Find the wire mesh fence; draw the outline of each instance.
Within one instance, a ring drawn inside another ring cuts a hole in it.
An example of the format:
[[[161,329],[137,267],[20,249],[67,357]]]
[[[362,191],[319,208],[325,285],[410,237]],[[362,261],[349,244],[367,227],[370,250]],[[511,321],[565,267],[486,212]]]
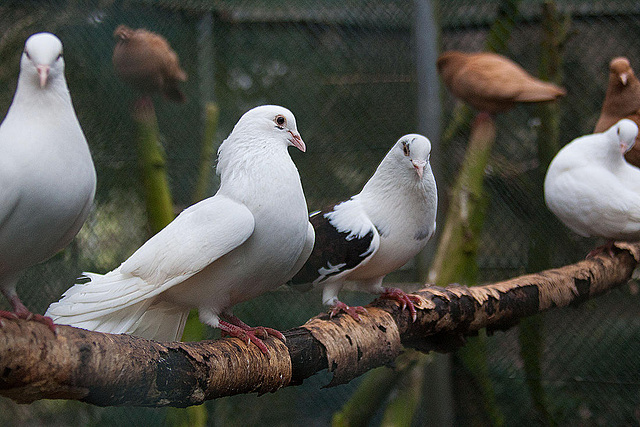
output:
[[[404,134],[418,131],[418,84],[415,1],[256,1],[206,0],[120,1],[6,1],[0,4],[0,111],[5,114],[15,89],[20,52],[27,35],[44,30],[56,33],[64,42],[67,79],[77,114],[90,146],[98,174],[98,189],[93,213],[74,242],[56,257],[27,271],[17,287],[27,306],[40,314],[85,270],[103,273],[118,266],[149,237],[131,113],[135,94],[115,76],[111,63],[114,28],[122,24],[163,34],[178,54],[189,78],[183,86],[188,101],[181,105],[154,98],[176,211],[193,203],[204,130],[204,105],[215,101],[221,112],[215,144],[222,142],[244,110],[265,103],[285,105],[294,113],[308,152],[291,154],[299,169],[310,211],[356,194],[395,141]],[[640,392],[637,356],[640,333],[640,298],[637,285],[632,283],[579,307],[549,312],[540,323],[542,346],[520,340],[518,328],[486,337],[487,364],[497,407],[506,425],[534,425],[549,422],[574,425],[637,425],[640,417]],[[577,261],[597,242],[572,235],[535,201],[542,196],[530,173],[537,168],[539,109],[535,106],[520,106],[497,117],[497,138],[485,179],[489,203],[477,260],[480,284],[522,274],[531,268],[533,233],[553,243],[549,268]],[[557,1],[558,12],[567,16],[570,34],[561,48],[563,82],[569,94],[559,102],[561,144],[593,130],[604,97],[610,59],[624,54],[635,66],[640,55],[640,6],[634,1]],[[437,3],[438,50],[483,51],[491,25],[506,6],[517,9],[503,38],[504,53],[535,75],[540,67],[542,31],[542,2],[456,0]],[[330,381],[324,372],[299,385],[265,396],[236,396],[206,403],[207,425],[328,425],[362,380],[326,390],[321,387]],[[75,402],[45,401],[26,406],[1,398],[0,425],[175,425],[181,412],[164,408],[100,408]],[[302,294],[284,287],[238,306],[233,312],[245,321],[285,330],[296,326],[323,310],[318,290]],[[481,390],[460,359],[452,356],[453,400],[448,408],[458,425],[490,423]],[[470,136],[468,126],[434,150],[432,161],[439,180],[442,211]],[[540,381],[550,418],[545,420],[531,395],[522,359],[529,346],[540,353]],[[423,401],[414,417],[414,426],[434,422],[426,401],[443,386],[425,377]],[[442,90],[442,126],[447,127],[457,106],[456,99]],[[413,262],[387,279],[415,283],[422,276]],[[365,304],[373,297],[352,292],[344,298],[348,303]],[[382,408],[371,407],[374,426],[382,419]],[[219,183],[213,176],[209,188],[212,195]]]

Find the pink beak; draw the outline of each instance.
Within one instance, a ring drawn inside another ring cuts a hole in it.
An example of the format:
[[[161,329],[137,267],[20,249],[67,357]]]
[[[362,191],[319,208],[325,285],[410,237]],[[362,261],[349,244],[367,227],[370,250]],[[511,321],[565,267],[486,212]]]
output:
[[[626,154],[626,153],[628,150],[628,148],[626,144],[620,144],[620,151],[622,155]]]
[[[291,139],[289,139],[293,146],[299,149],[300,151],[305,152],[306,150],[306,146],[299,134],[289,131],[291,135]]]
[[[412,160],[412,163],[420,179],[422,178],[424,170],[424,168],[426,165],[426,161],[414,160]]]
[[[623,85],[626,85],[628,80],[628,75],[627,73],[624,73],[620,74],[620,79]]]
[[[40,84],[41,88],[45,88],[48,79],[50,67],[49,65],[39,65],[36,67],[39,75]]]

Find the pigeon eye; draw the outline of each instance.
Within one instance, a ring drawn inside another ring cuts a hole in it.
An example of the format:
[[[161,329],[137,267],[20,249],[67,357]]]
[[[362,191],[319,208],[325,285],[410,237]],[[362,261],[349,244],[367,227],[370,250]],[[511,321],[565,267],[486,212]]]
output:
[[[28,51],[25,50],[24,53],[29,60],[31,60],[31,58],[28,52]]]
[[[407,142],[403,141],[402,144],[402,149],[405,156],[409,156],[410,155],[409,144],[408,146]]]
[[[276,123],[278,128],[282,129],[286,121],[285,117],[281,115],[277,115],[275,119],[275,123]]]
[[[57,61],[61,59],[63,55],[62,54],[61,52],[57,57],[56,60]]]

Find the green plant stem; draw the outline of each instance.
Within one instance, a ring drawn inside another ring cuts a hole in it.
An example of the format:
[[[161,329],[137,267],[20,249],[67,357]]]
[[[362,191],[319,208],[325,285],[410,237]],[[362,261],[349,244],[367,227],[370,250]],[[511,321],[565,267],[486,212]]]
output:
[[[149,226],[153,235],[158,232],[174,219],[173,205],[167,176],[165,154],[160,141],[158,124],[153,105],[150,101],[146,103],[138,102],[134,111],[133,118],[136,125],[138,156],[142,178]]]
[[[216,151],[215,138],[218,126],[220,110],[216,102],[208,102],[205,106],[205,125],[199,164],[197,181],[192,201],[197,202],[209,196],[209,190],[211,182],[211,178]]]

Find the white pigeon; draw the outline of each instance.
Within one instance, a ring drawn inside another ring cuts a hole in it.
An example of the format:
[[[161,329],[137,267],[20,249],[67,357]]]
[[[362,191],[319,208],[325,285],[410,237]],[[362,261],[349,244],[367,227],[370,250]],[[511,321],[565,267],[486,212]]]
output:
[[[16,285],[22,271],[53,256],[71,241],[84,223],[92,205],[96,184],[96,175],[89,148],[74,111],[64,75],[63,45],[55,35],[48,33],[37,33],[28,38],[21,58],[19,78],[14,99],[0,128],[0,289],[12,304],[13,312],[0,311],[0,317],[32,319],[48,324],[54,332],[55,328],[51,319],[32,314],[17,296]]]
[[[544,187],[545,201],[548,207],[565,225],[578,234],[585,237],[600,237],[608,240],[607,244],[592,251],[588,256],[592,256],[605,250],[611,252],[613,240],[622,240],[633,241],[640,240],[640,169],[632,166],[624,160],[624,154],[633,147],[638,131],[638,126],[630,119],[623,119],[604,132],[587,135],[575,139],[560,150],[550,164],[545,178]]]
[[[295,118],[288,109],[277,106],[267,105],[254,108],[243,115],[219,149],[217,171],[221,178],[220,188],[215,195],[186,209],[172,222],[150,239],[116,269],[104,275],[85,273],[91,282],[76,285],[67,290],[59,302],[51,304],[47,312],[56,322],[101,332],[131,334],[154,340],[173,341],[180,339],[189,310],[197,307],[201,321],[226,333],[254,343],[266,354],[267,349],[260,337],[265,338],[267,333],[285,339],[279,332],[268,328],[250,328],[231,313],[231,306],[256,297],[283,284],[292,277],[309,255],[313,246],[313,229],[308,220],[308,211],[298,172],[286,149],[292,145],[305,152],[305,146],[297,130]]]
[[[384,298],[399,300],[403,308],[408,306],[415,321],[416,313],[411,296],[396,288],[386,288],[382,286],[383,278],[409,261],[423,248],[436,230],[437,193],[436,184],[429,161],[431,148],[430,141],[422,135],[409,134],[400,138],[386,156],[360,193],[348,200],[311,215],[310,220],[315,229],[316,241],[312,254],[302,269],[292,280],[293,285],[311,284],[323,287],[323,303],[331,307],[331,316],[343,311],[359,321],[359,314],[367,311],[361,307],[349,307],[338,299],[338,293],[346,282],[353,282],[358,289],[379,294]]]

